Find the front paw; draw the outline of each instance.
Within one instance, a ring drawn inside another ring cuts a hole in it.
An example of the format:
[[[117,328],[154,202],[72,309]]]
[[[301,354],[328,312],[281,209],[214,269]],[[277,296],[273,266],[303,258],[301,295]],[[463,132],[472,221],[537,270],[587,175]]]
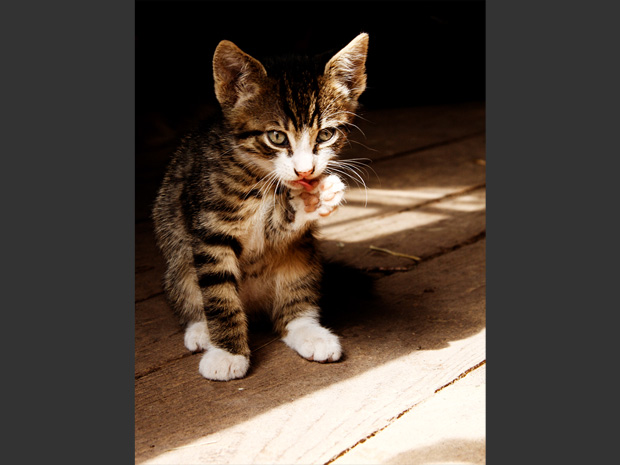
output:
[[[306,213],[311,214],[315,212],[320,216],[325,217],[331,214],[339,206],[342,201],[344,196],[345,186],[341,179],[335,175],[330,175],[317,181],[312,182],[313,189],[299,193],[300,206],[303,201],[303,209]]]
[[[330,214],[339,206],[343,199],[345,190],[345,185],[339,177],[335,175],[330,175],[320,181],[318,188],[319,194],[319,202],[317,205],[317,210],[320,216],[327,216]]]
[[[249,367],[249,358],[245,356],[232,354],[222,349],[211,347],[203,356],[199,364],[199,371],[201,375],[210,380],[225,381],[244,377]]]
[[[311,361],[322,362],[333,362],[339,360],[342,354],[342,351],[338,337],[322,326],[313,319],[298,318],[287,325],[287,335],[282,339],[288,346],[297,351],[299,355]]]

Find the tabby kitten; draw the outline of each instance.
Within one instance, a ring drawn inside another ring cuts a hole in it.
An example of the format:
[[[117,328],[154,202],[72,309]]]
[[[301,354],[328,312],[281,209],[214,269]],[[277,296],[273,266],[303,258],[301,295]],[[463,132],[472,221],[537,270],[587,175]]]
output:
[[[185,326],[184,343],[190,351],[207,350],[199,364],[199,372],[210,380],[228,380],[245,376],[249,366],[249,357],[247,312],[259,310],[267,311],[284,342],[306,359],[321,362],[336,361],[342,356],[338,337],[319,324],[319,286],[322,270],[316,246],[317,220],[331,214],[342,201],[345,187],[340,178],[332,173],[334,159],[346,140],[345,129],[353,119],[359,97],[366,87],[365,65],[369,36],[363,32],[327,62],[303,57],[278,59],[262,64],[228,41],[219,42],[213,57],[215,92],[222,111],[210,125],[185,137],[171,162],[157,197],[153,213],[157,241],[167,262],[164,285],[169,300]]]

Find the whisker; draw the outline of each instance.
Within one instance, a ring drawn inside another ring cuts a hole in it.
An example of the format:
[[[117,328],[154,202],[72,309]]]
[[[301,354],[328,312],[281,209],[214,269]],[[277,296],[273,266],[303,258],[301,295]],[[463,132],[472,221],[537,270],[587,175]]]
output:
[[[357,144],[370,151],[377,152],[377,153],[381,151],[374,149],[356,140],[349,141]]]
[[[334,173],[338,173],[352,180],[356,183],[364,188],[365,194],[365,207],[367,206],[368,200],[368,189],[366,184],[361,176],[353,167],[341,164],[337,161],[333,160],[328,163],[328,167],[326,168],[326,172]]]
[[[365,177],[368,177],[368,171],[365,169],[366,167],[357,166],[353,165],[348,165],[344,163],[341,163],[337,165],[342,168],[345,169],[345,168],[350,170],[358,172],[361,176],[362,173]]]
[[[259,190],[259,194],[264,195],[267,193],[270,183],[271,178],[276,174],[272,172],[262,178],[249,189],[248,192],[244,198],[245,201],[255,187],[260,184],[263,183],[263,184]]]
[[[350,167],[340,165],[336,168],[332,167],[332,169],[348,177],[354,181],[359,185],[366,187],[366,185],[361,175]]]
[[[373,173],[378,181],[380,182],[380,179],[377,173],[374,169],[369,163],[372,163],[372,160],[368,158],[351,158],[353,159],[335,160],[339,163],[345,163],[353,165],[357,167],[362,167],[365,169],[370,169]],[[368,178],[368,174],[366,171],[366,175]]]
[[[359,181],[349,174],[340,170],[333,168],[329,169],[325,171],[330,174],[337,173],[341,174],[343,176],[351,179],[359,185],[363,187],[364,188],[365,196],[365,200],[364,207],[366,207],[368,203],[368,191],[366,185],[362,182],[360,183]]]
[[[331,160],[335,165],[346,166],[350,167],[352,169],[361,171],[363,169],[367,175],[366,168],[371,169],[374,173],[374,169],[367,163],[360,160],[364,159],[342,159],[343,160],[337,159],[339,160]],[[368,159],[365,159],[364,160],[372,161]]]
[[[362,172],[367,178],[368,176],[368,169],[372,170],[374,171],[372,167],[369,166],[364,164],[348,163],[345,161],[339,163],[339,166],[345,167],[353,171],[361,174]]]

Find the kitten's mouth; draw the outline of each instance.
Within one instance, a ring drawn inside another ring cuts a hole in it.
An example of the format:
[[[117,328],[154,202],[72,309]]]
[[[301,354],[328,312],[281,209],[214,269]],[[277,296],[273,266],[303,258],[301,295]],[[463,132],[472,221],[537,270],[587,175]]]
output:
[[[317,180],[305,180],[301,179],[303,180],[291,181],[288,183],[295,188],[297,188],[301,187],[307,191],[308,192],[314,190],[317,185],[319,181]]]

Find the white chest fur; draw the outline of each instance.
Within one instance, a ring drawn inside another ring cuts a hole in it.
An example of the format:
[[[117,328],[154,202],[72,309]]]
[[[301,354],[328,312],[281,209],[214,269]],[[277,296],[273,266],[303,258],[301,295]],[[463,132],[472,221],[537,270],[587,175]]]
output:
[[[244,247],[244,253],[251,257],[262,253],[265,247],[265,226],[269,211],[269,205],[265,202],[260,202],[257,207],[256,211],[251,215],[251,219],[247,221],[245,235],[243,243]]]

